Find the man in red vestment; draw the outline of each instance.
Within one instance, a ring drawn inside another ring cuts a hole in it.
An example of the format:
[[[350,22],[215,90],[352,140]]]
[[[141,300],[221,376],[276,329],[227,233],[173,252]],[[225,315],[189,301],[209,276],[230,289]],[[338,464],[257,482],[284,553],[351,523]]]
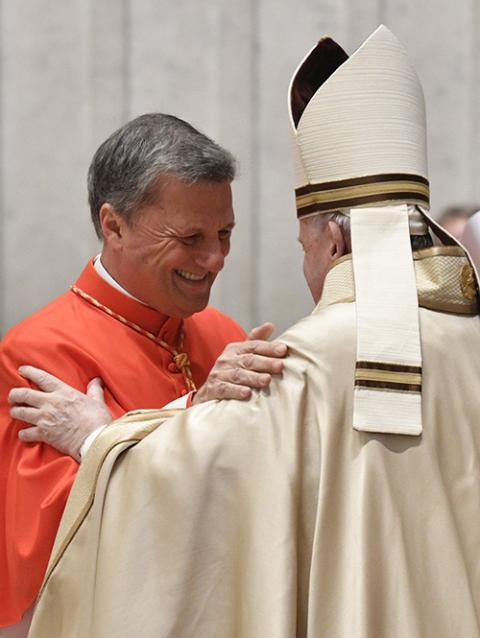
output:
[[[221,397],[247,398],[251,388],[267,385],[271,374],[281,370],[279,345],[245,340],[245,332],[234,321],[207,305],[210,289],[228,254],[234,221],[230,185],[235,173],[234,157],[188,124],[172,116],[152,114],[140,116],[117,131],[100,146],[90,166],[88,182],[91,213],[97,234],[103,241],[102,255],[91,261],[69,291],[12,329],[0,345],[0,518],[0,628],[18,623],[37,596],[67,497],[77,472],[83,435],[78,436],[76,460],[37,440],[34,427],[25,431],[25,423],[40,425],[44,415],[34,407],[10,407],[7,400],[10,389],[17,386],[34,387],[21,365],[28,363],[60,378],[76,390],[61,396],[63,401],[81,401],[91,378],[101,378],[108,412],[103,415],[106,423],[135,408],[156,408],[176,400],[185,407],[197,387],[200,400]],[[91,399],[103,393],[97,381],[87,389]],[[224,350],[231,342],[245,342],[234,349]],[[221,364],[214,365],[221,354]]]

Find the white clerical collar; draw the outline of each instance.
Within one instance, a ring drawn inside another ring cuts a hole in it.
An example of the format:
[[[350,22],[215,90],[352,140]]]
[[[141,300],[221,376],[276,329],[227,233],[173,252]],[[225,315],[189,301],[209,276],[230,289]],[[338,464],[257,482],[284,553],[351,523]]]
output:
[[[101,260],[101,256],[100,254],[95,257],[94,262],[94,267],[99,276],[118,291],[140,303],[145,306],[146,304],[131,294],[116,281],[108,272],[103,265]]]

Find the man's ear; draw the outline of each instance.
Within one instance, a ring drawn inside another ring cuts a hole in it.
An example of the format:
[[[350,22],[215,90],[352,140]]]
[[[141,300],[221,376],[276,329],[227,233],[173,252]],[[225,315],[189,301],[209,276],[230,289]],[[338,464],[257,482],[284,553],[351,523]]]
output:
[[[328,231],[330,242],[330,254],[332,261],[336,260],[344,255],[346,251],[346,247],[345,242],[342,231],[339,225],[334,221],[330,220],[328,223]]]
[[[124,218],[116,212],[114,208],[108,203],[104,203],[101,208],[99,213],[99,217],[104,243],[112,248],[119,248],[122,244],[123,232],[125,224]]]

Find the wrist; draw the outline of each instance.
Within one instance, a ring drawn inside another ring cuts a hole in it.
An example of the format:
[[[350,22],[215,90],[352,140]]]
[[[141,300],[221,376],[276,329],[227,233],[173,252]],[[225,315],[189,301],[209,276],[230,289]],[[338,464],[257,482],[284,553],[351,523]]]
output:
[[[83,438],[79,448],[79,463],[81,461],[102,431],[107,427],[108,423],[97,427],[87,435]]]

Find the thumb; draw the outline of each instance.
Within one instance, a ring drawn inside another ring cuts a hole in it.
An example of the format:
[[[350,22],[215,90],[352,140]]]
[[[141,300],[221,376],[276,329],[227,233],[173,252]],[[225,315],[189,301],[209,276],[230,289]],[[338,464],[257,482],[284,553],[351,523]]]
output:
[[[268,340],[275,330],[275,326],[271,322],[267,322],[263,324],[252,329],[248,335],[246,339],[253,340]]]
[[[101,379],[97,377],[93,379],[88,383],[86,393],[87,396],[100,402],[105,403],[104,398],[103,383]]]

